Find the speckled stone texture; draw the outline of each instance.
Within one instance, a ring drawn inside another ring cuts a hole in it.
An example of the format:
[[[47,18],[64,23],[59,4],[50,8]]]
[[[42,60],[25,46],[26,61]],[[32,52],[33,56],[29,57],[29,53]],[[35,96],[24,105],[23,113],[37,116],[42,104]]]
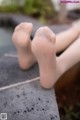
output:
[[[30,69],[26,71],[21,70],[19,67],[18,62],[18,58],[14,57],[6,56],[4,55],[0,57],[0,87],[10,86],[10,85],[22,82],[29,80],[30,82],[20,85],[15,86],[17,87],[13,87],[3,90],[0,89],[0,113],[7,113],[8,117],[8,120],[60,120],[59,117],[58,109],[55,97],[54,89],[50,90],[46,90],[41,87],[39,81],[39,80],[31,82],[31,81],[32,79],[39,76],[38,65],[36,64]],[[11,52],[6,55],[16,55],[16,52]]]
[[[38,65],[36,63],[34,66],[33,65],[31,69],[25,71],[21,70],[18,64],[18,58],[12,57],[7,57],[4,56],[0,57],[0,87],[16,83],[27,80],[40,76],[39,75]],[[12,51],[12,54],[13,55],[16,55],[14,54],[13,53]]]
[[[42,88],[41,87],[39,83],[39,79],[38,81],[33,82],[22,85],[5,90],[1,91],[0,92],[0,113],[7,113],[8,119],[9,120],[60,120],[59,117],[59,115],[56,102],[55,98],[55,94],[53,89],[51,90],[46,90]]]

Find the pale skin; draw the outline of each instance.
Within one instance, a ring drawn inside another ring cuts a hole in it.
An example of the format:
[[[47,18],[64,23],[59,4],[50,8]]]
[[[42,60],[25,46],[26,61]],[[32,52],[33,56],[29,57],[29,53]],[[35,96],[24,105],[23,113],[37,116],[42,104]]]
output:
[[[72,25],[72,27],[70,29],[56,35],[47,27],[42,27],[37,30],[34,38],[32,42],[31,43],[30,37],[32,30],[32,24],[30,23],[22,23],[16,27],[12,37],[13,42],[15,45],[17,49],[19,58],[19,64],[21,68],[25,70],[26,69],[30,68],[34,63],[38,62],[40,75],[40,80],[41,86],[47,89],[49,89],[53,87],[55,83],[59,78],[60,76],[74,65],[80,61],[80,36],[79,38],[80,32],[77,25]],[[56,57],[56,53],[60,52],[65,49],[67,49],[58,57]]]

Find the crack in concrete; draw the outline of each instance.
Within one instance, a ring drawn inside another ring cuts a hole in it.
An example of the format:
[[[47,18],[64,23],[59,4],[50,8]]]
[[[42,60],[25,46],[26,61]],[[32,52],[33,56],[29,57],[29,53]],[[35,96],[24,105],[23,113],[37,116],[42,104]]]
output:
[[[15,87],[26,84],[33,82],[34,82],[40,79],[40,77],[38,77],[28,80],[26,80],[26,81],[13,84],[6,86],[0,88],[0,92],[1,91]]]
[[[18,58],[18,55],[14,54],[10,54],[6,53],[3,55],[6,57],[11,57]]]

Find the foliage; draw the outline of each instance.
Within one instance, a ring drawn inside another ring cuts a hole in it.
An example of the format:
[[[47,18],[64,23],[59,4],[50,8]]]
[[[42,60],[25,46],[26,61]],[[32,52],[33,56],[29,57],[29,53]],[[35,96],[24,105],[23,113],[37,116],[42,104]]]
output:
[[[14,12],[18,11],[19,7],[19,0],[3,0],[1,5],[0,6],[0,12]]]
[[[4,1],[2,6],[0,6],[0,12],[17,12],[26,13],[24,14],[29,15],[33,17],[38,18],[42,21],[44,22],[45,21],[48,19],[53,19],[53,15],[55,19],[55,17],[56,13],[54,9],[52,8],[54,8],[50,0],[43,0],[45,1],[41,0],[24,0],[23,4],[24,2],[24,4],[21,5],[21,4],[20,0],[10,0],[8,1],[4,4]]]
[[[9,13],[18,11],[18,6],[17,5],[15,6],[0,6],[0,12],[8,12]]]
[[[52,4],[50,0],[43,0],[45,1],[41,0],[25,0],[24,9],[24,13],[28,14],[29,15],[39,18],[41,20],[46,20],[46,18],[52,18],[55,13],[55,9],[54,11]]]
[[[76,108],[70,107],[64,107],[65,115],[60,115],[62,116],[61,119],[62,120],[80,120],[80,103],[77,103],[75,107]]]

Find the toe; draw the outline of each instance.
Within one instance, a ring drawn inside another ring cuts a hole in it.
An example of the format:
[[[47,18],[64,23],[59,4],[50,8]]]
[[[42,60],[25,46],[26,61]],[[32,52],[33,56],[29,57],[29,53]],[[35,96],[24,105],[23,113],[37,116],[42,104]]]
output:
[[[24,22],[26,23],[21,23],[20,28],[20,29],[30,33],[32,32],[32,27],[33,27],[32,23],[30,23]]]
[[[31,32],[33,27],[33,25],[34,24],[25,22],[23,23],[22,23],[17,26],[16,25],[15,31],[20,30],[24,30],[28,32]]]
[[[23,24],[25,23],[20,23],[20,24],[16,26],[15,31],[17,31],[21,29]]]
[[[20,25],[16,26],[16,27],[14,31],[16,31],[20,29]]]

